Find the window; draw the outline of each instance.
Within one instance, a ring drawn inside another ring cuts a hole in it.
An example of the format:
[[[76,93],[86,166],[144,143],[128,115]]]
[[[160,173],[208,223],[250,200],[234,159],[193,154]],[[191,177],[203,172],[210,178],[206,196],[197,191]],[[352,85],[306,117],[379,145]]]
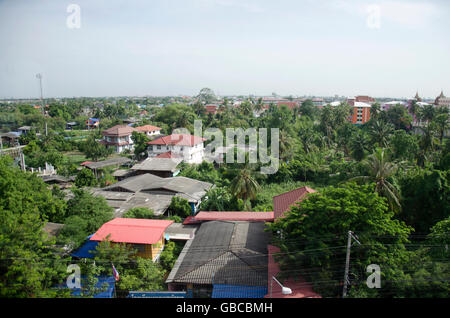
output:
[[[157,145],[157,149],[160,150],[161,149],[161,145]]]
[[[132,247],[137,250],[138,253],[145,253],[145,245],[143,244],[133,244],[133,246]]]

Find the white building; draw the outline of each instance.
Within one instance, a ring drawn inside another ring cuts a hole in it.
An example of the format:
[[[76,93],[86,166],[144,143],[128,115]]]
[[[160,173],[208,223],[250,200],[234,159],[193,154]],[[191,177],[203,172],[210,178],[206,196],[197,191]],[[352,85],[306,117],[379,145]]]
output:
[[[201,163],[204,158],[204,144],[205,138],[200,137],[187,134],[173,134],[168,136],[162,137],[152,141],[148,142],[149,146],[148,151],[150,157],[154,157],[168,152],[172,155],[180,156],[185,162],[190,163]]]
[[[135,127],[139,132],[144,133],[149,137],[151,137],[156,136],[161,134],[161,128],[156,126],[150,125],[146,125],[144,126]]]

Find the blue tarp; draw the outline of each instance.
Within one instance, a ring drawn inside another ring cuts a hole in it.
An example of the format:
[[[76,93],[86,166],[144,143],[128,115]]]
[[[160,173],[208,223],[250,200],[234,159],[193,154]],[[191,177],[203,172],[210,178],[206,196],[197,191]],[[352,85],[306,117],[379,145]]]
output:
[[[91,241],[89,240],[94,234],[91,235],[87,237],[87,242],[81,246],[78,250],[71,254],[72,257],[83,258],[93,258],[94,256],[94,254],[89,252],[90,251],[95,251],[97,246],[99,242],[95,241]]]
[[[102,290],[106,287],[107,288],[103,291],[93,296],[95,298],[113,298],[115,286],[115,278],[112,276],[99,276],[101,277],[97,277],[98,281],[95,287]],[[81,290],[79,289],[73,289],[72,296],[80,296],[81,294]],[[84,277],[82,275],[81,280],[81,286],[83,286],[82,282],[83,282]]]
[[[213,284],[212,298],[263,298],[267,293],[267,286],[243,286],[231,285]]]

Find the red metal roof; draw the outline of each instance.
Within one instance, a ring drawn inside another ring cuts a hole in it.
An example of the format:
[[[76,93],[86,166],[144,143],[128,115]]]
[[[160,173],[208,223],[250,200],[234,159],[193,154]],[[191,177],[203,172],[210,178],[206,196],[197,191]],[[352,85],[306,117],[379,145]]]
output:
[[[194,216],[189,216],[183,221],[183,225],[196,224],[200,223],[200,222],[196,220]]]
[[[273,222],[274,218],[274,212],[249,212],[235,211],[237,212],[231,211],[200,211],[195,217],[195,221],[211,221],[215,220],[232,221],[254,221],[269,222]]]
[[[91,161],[86,161],[79,164],[82,166],[83,166],[90,163],[94,163]]]
[[[273,201],[274,215],[275,219],[281,217],[283,217],[285,212],[289,210],[290,206],[295,205],[295,203],[304,199],[307,194],[316,192],[315,190],[305,186],[304,187],[298,188],[288,192],[273,197]]]
[[[160,240],[164,232],[169,225],[174,222],[170,220],[132,219],[134,218],[116,218],[102,225],[98,231],[89,239],[93,241],[102,241],[109,235],[110,235],[109,239],[114,242],[122,243],[145,244],[154,244]]]
[[[152,141],[148,142],[148,144],[153,145],[168,145],[189,146],[193,146],[197,144],[201,143],[207,139],[197,136],[196,136],[185,134],[173,134],[171,135],[162,137]]]
[[[322,298],[321,295],[317,294],[313,289],[311,284],[305,281],[304,277],[298,276],[294,280],[292,277],[282,282],[283,286],[290,288],[293,294],[285,295],[281,293],[281,287],[271,278],[276,276],[280,271],[279,264],[273,259],[273,254],[281,252],[277,246],[267,245],[268,253],[268,294],[264,297],[269,299],[270,295],[271,285],[272,287],[272,298]]]

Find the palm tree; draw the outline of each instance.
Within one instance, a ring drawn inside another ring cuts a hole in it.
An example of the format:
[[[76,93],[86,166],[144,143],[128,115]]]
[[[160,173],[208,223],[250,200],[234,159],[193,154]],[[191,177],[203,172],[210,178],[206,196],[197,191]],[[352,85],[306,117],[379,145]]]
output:
[[[369,141],[365,134],[361,131],[361,132],[356,133],[351,140],[350,143],[351,152],[354,159],[358,160],[356,161],[360,161],[365,158],[365,153],[369,148]]]
[[[256,193],[259,191],[260,187],[257,181],[252,177],[252,171],[247,167],[245,167],[239,171],[235,178],[231,181],[230,190],[233,195],[240,199],[243,199],[244,203],[244,207],[251,208],[248,201],[256,198]]]
[[[438,132],[440,144],[442,145],[442,141],[445,133],[450,127],[449,122],[449,117],[448,113],[441,113],[434,118],[434,122],[436,129],[437,133]]]
[[[432,122],[427,125],[419,128],[422,131],[422,135],[419,142],[420,150],[418,154],[418,162],[417,162],[420,167],[424,167],[426,161],[430,154],[432,154],[436,143],[436,137],[435,139],[436,131],[436,124]]]
[[[350,179],[347,181],[371,182],[375,182],[375,192],[387,199],[391,207],[401,209],[399,192],[393,184],[387,180],[397,171],[397,165],[389,161],[389,159],[383,148],[377,148],[374,153],[367,158],[365,162],[369,170],[369,176],[358,176]]]
[[[379,103],[375,103],[371,106],[370,113],[370,117],[374,119],[377,119],[379,114],[381,111],[381,107]]]
[[[370,128],[370,131],[372,142],[377,143],[381,147],[387,147],[390,137],[394,130],[394,126],[393,125],[382,120],[377,120],[372,123],[372,124]]]
[[[419,118],[429,123],[430,122],[433,120],[436,115],[436,110],[434,106],[435,105],[425,105],[424,107],[419,110]]]

